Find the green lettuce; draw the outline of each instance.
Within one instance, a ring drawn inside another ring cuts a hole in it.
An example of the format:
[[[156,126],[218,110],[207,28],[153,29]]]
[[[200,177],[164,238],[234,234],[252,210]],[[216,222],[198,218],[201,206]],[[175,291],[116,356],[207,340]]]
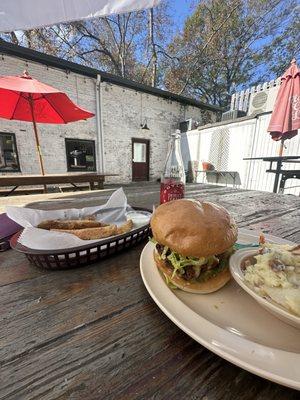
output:
[[[228,259],[230,255],[234,252],[234,249],[232,248],[223,253],[220,259],[215,256],[196,258],[198,257],[189,257],[183,256],[171,250],[168,246],[164,246],[163,252],[158,256],[163,260],[168,260],[172,264],[173,270],[172,277],[173,279],[176,274],[180,275],[184,275],[185,271],[185,267],[189,266],[193,266],[196,273],[197,278],[196,279],[201,282],[209,279],[215,276],[224,269],[228,266]],[[213,265],[217,260],[218,264],[216,267],[201,273],[202,266],[207,265]],[[150,241],[156,245],[158,243],[154,238],[149,238]],[[168,277],[168,286],[170,283]],[[168,251],[171,253],[167,255]]]
[[[172,278],[174,277],[177,272],[182,276],[185,272],[185,267],[189,265],[193,265],[196,270],[197,266],[199,268],[203,265],[207,263],[207,259],[203,257],[199,258],[191,257],[186,257],[179,254],[173,251],[171,251],[171,252],[167,257],[167,258],[170,262],[172,265],[174,270],[173,271]]]
[[[158,243],[153,237],[148,237],[149,241],[155,245]]]
[[[164,273],[163,273],[166,283],[171,289],[177,289],[177,285],[176,287],[171,281],[169,277]]]

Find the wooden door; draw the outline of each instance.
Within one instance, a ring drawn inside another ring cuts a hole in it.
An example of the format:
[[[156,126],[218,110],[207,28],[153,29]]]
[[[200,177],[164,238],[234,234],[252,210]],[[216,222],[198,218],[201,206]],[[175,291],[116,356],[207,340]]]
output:
[[[140,139],[132,138],[132,181],[145,181],[149,180],[149,145],[150,141],[145,139]]]

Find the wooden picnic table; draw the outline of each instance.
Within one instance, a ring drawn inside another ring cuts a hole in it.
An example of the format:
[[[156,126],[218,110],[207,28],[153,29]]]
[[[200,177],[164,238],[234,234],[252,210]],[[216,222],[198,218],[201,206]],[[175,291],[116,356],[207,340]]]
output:
[[[61,184],[69,183],[75,187],[75,189],[78,189],[76,183],[89,183],[90,190],[99,189],[103,189],[103,186],[106,176],[118,176],[115,174],[85,173],[77,174],[79,173],[67,173],[63,174],[57,174],[35,175],[6,175],[0,176],[0,187],[6,187],[13,186],[12,190],[5,194],[7,196],[11,194],[20,186],[26,186],[43,185],[45,188],[47,192],[46,185]]]
[[[291,400],[299,398],[299,393],[256,376],[226,361],[209,351],[186,335],[161,312],[149,295],[143,284],[139,270],[139,259],[143,245],[88,267],[65,271],[52,271],[40,270],[30,265],[25,256],[12,250],[0,254],[0,289],[1,293],[0,400],[48,400],[52,399],[69,400],[126,400],[140,399],[247,400]],[[199,197],[220,203],[233,213],[239,226],[259,230],[298,242],[300,241],[300,199],[294,196],[244,190],[208,185],[191,184],[187,186],[187,197]],[[145,207],[151,207],[159,201],[159,188],[157,184],[143,184],[125,188],[130,204]],[[100,193],[93,192],[81,197],[78,206],[107,200],[111,191]],[[56,203],[50,202],[30,205],[38,208],[70,207],[70,202],[63,200]]]

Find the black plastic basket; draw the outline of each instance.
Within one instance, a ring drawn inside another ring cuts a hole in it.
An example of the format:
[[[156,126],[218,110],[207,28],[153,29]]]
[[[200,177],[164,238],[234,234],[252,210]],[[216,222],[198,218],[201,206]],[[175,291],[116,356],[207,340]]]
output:
[[[29,261],[37,267],[54,270],[75,268],[97,262],[105,258],[131,248],[147,239],[150,235],[150,225],[146,224],[125,234],[112,237],[106,239],[102,239],[95,243],[72,248],[73,249],[62,249],[50,251],[48,250],[37,250],[31,249],[17,242],[21,232],[19,232],[12,237],[10,241],[11,247],[15,250],[25,254]],[[144,211],[151,212],[151,210],[142,208],[135,207],[134,209],[138,211]]]

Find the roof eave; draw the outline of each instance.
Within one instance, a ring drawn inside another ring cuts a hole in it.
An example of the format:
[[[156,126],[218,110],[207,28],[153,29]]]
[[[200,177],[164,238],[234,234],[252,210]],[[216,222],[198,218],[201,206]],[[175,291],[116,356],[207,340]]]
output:
[[[212,105],[167,91],[146,85],[124,78],[90,67],[89,67],[66,60],[34,50],[7,42],[0,38],[0,53],[9,55],[35,62],[41,63],[48,66],[70,71],[89,77],[97,78],[97,74],[101,76],[101,80],[125,87],[171,100],[177,101],[181,103],[217,112],[221,112],[222,108]]]

